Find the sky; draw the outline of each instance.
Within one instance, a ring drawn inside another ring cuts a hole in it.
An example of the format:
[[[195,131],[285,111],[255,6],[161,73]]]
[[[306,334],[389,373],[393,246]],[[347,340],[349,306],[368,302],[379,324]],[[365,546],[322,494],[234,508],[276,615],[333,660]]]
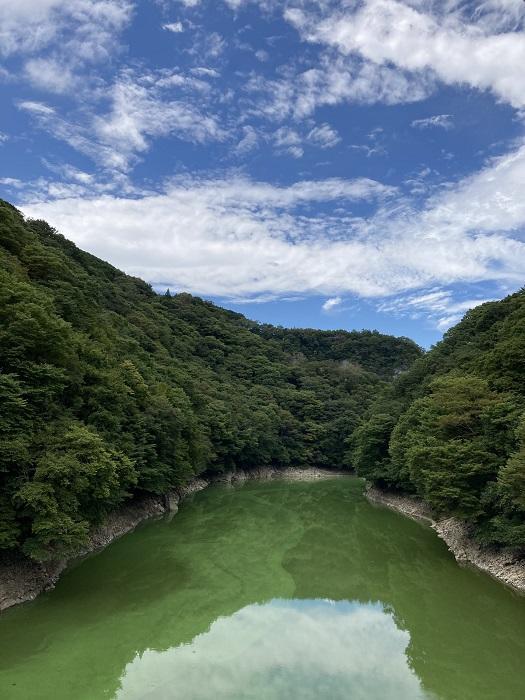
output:
[[[0,194],[30,217],[43,218],[84,249],[151,283],[156,290],[188,291],[261,321],[289,326],[356,329],[368,328],[411,337],[428,348],[470,308],[522,288],[525,274],[525,1],[509,0],[181,0],[0,0]]]

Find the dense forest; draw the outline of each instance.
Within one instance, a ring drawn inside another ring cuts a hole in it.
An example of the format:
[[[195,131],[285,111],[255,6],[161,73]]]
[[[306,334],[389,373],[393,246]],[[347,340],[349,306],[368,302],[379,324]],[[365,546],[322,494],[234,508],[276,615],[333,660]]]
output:
[[[126,499],[146,493],[162,494],[199,474],[239,468],[305,466],[351,469],[380,487],[420,495],[438,515],[452,514],[472,524],[479,539],[486,544],[525,546],[525,291],[475,308],[426,355],[412,341],[369,331],[356,332],[289,329],[260,324],[185,293],[160,295],[143,282],[82,251],[43,221],[25,220],[15,208],[0,199],[0,551],[14,551],[41,560],[74,554],[84,543],[91,527]]]
[[[525,289],[500,301],[486,303],[468,312],[461,322],[446,333],[443,340],[413,364],[409,370],[380,392],[367,412],[365,419],[351,436],[349,458],[360,475],[384,488],[418,494],[440,515],[454,515],[471,524],[478,539],[485,544],[525,547]]]
[[[311,465],[351,469],[352,448],[348,441],[376,397],[423,353],[412,341],[371,332],[358,333],[287,330],[258,324],[187,294],[157,295],[149,285],[80,250],[43,221],[25,220],[13,206],[0,202],[0,551],[22,552],[39,561],[74,553],[83,544],[91,527],[127,498],[146,493],[161,494],[201,473],[270,465],[279,467]]]

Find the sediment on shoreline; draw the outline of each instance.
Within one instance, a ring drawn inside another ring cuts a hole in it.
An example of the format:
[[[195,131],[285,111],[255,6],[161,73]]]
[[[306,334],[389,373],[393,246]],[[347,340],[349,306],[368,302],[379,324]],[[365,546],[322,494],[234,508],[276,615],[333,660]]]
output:
[[[525,558],[522,553],[512,549],[503,549],[499,550],[483,547],[473,539],[472,530],[468,525],[454,517],[439,519],[434,518],[430,509],[426,503],[417,497],[393,493],[368,485],[364,493],[370,502],[386,506],[411,518],[428,524],[447,545],[449,550],[460,565],[470,565],[477,568],[517,591],[525,594]]]
[[[202,490],[213,482],[230,483],[242,482],[251,479],[263,479],[286,478],[296,480],[313,480],[338,476],[340,473],[315,468],[303,469],[292,469],[258,468],[250,471],[241,470],[205,477],[197,477],[185,485],[162,496],[146,496],[129,501],[108,516],[103,524],[93,529],[85,546],[74,558],[40,563],[35,562],[21,555],[9,555],[0,559],[0,612],[20,603],[33,600],[41,593],[54,588],[61,575],[71,562],[102,549],[118,538],[130,532],[147,519],[169,513],[176,513],[180,502],[189,495]]]

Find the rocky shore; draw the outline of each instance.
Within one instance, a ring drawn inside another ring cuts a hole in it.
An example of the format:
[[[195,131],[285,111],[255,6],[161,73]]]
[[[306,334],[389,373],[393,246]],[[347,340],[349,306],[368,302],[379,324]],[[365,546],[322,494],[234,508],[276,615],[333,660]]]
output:
[[[417,497],[402,495],[383,491],[370,485],[366,489],[365,494],[369,501],[383,505],[414,519],[428,523],[445,542],[458,563],[462,565],[471,565],[483,571],[517,591],[525,594],[525,557],[517,551],[510,549],[497,550],[482,547],[473,539],[472,532],[468,525],[455,518],[435,519],[427,504]]]
[[[120,509],[109,515],[104,523],[93,530],[85,547],[74,559],[65,559],[39,564],[19,555],[8,556],[0,559],[0,612],[17,604],[35,599],[41,593],[54,588],[62,573],[72,561],[102,549],[116,539],[131,531],[146,519],[168,513],[176,514],[181,501],[189,495],[204,489],[213,482],[232,483],[240,482],[250,479],[264,479],[284,478],[298,480],[313,480],[338,476],[336,472],[314,468],[277,470],[272,468],[261,468],[248,471],[238,471],[215,475],[210,478],[195,478],[186,485],[162,496],[148,496],[125,503]]]

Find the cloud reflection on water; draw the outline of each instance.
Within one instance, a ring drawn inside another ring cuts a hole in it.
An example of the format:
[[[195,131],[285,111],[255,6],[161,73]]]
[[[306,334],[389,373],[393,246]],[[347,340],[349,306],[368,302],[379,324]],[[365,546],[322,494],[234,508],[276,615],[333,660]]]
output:
[[[198,635],[191,643],[164,651],[146,650],[125,667],[116,700],[182,698],[186,700],[285,699],[317,700],[321,698],[363,700],[422,700],[429,697],[423,690],[420,681],[408,664],[405,651],[410,641],[409,632],[398,629],[391,614],[384,611],[380,604],[365,604],[319,600],[274,600],[268,603],[248,605],[230,616],[217,619],[206,633]]]

